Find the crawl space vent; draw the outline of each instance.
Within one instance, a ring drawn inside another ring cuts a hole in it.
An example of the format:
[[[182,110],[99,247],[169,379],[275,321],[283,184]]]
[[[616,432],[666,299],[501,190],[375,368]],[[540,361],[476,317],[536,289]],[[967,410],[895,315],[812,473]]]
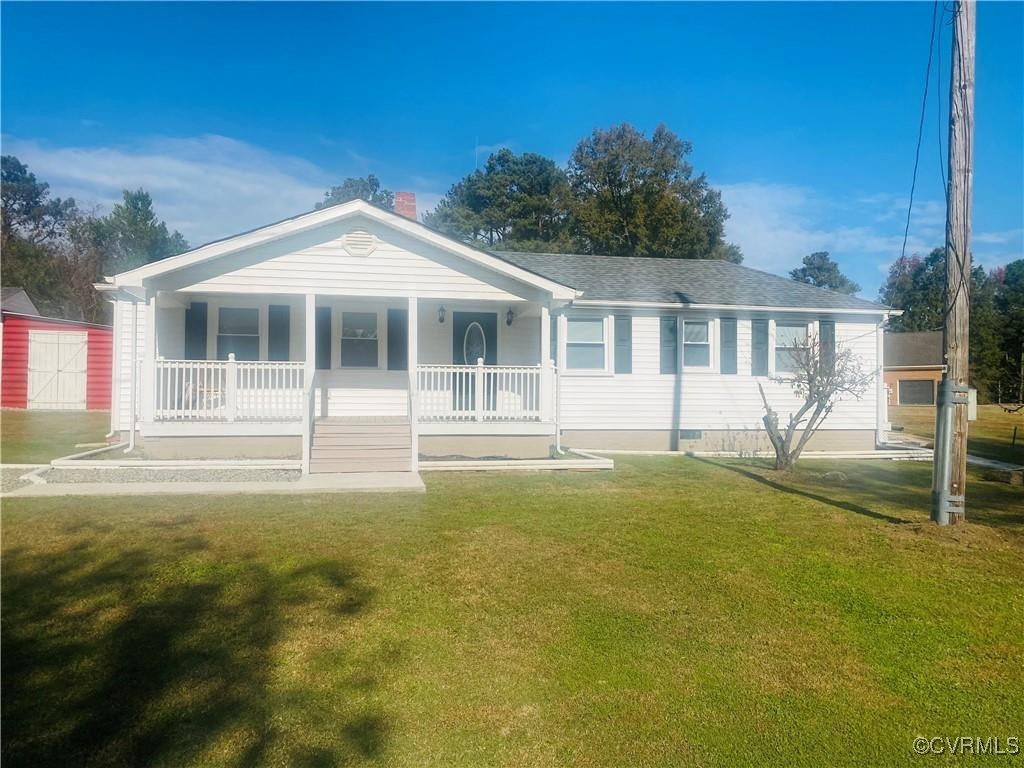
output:
[[[357,256],[367,256],[375,250],[377,242],[375,237],[366,230],[356,229],[347,233],[343,238],[343,247],[350,255]]]

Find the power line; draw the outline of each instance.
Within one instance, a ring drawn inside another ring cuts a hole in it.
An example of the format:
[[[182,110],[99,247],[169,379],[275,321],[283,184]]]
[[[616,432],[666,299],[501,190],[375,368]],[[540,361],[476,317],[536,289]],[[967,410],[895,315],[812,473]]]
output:
[[[924,86],[915,155],[915,159],[904,236],[901,251],[901,260],[905,257],[906,246],[908,237],[920,158],[920,153],[923,137],[930,80],[930,75],[935,47],[935,37],[938,14],[938,0],[934,0],[933,4],[931,30]]]

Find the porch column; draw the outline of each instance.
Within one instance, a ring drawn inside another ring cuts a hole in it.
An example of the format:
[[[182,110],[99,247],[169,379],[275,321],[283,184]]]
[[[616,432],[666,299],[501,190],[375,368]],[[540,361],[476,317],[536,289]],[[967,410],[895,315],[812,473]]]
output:
[[[556,380],[555,419],[555,445],[557,450],[561,451],[561,431],[560,416],[561,412],[560,403],[562,388],[561,378],[566,368],[567,321],[567,317],[564,312],[556,317],[556,357],[557,361]]]
[[[308,475],[311,452],[312,426],[311,422],[313,407],[311,400],[315,400],[315,390],[313,386],[316,369],[316,294],[305,294],[305,328],[304,345],[305,349],[304,368],[304,393],[302,422],[303,426],[302,437],[303,444],[302,451],[303,473]]]
[[[141,416],[143,422],[150,422],[154,421],[155,405],[155,389],[156,377],[155,373],[156,351],[156,291],[147,291],[147,298],[146,311],[144,320],[145,324],[142,374],[141,401]]]
[[[408,298],[407,337],[407,364],[409,380],[409,413],[411,442],[410,447],[411,458],[410,471],[418,472],[418,416],[419,412],[418,397],[418,376],[417,372],[418,358],[418,298],[414,296]]]
[[[541,390],[541,419],[545,422],[553,419],[552,405],[553,401],[552,394],[554,385],[550,351],[550,318],[549,307],[542,303],[540,320]]]

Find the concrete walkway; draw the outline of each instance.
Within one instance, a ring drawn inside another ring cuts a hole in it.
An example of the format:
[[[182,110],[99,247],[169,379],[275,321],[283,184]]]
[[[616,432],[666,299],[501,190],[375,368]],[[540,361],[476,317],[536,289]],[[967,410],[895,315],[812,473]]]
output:
[[[369,472],[307,475],[296,481],[246,482],[174,482],[34,484],[0,495],[4,498],[17,498],[73,496],[192,495],[285,494],[306,494],[367,492],[425,492],[425,487],[418,473],[406,472]]]

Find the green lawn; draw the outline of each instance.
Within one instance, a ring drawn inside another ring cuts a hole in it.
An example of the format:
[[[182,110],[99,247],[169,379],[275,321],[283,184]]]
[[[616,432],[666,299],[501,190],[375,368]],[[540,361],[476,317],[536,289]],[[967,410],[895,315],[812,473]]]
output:
[[[430,473],[426,495],[6,500],[3,505],[2,765],[179,766],[183,765],[606,766],[904,765],[913,761],[912,740],[919,735],[1024,735],[1024,491],[972,477],[969,525],[939,530],[926,521],[930,465],[913,462],[806,463],[794,475],[779,475],[760,464],[675,457],[630,457],[607,473]],[[971,757],[970,765],[1008,765],[1007,757]],[[820,476],[842,468],[846,482]]]
[[[968,434],[968,449],[970,454],[1011,463],[1024,464],[1024,412],[1009,413],[997,405],[983,405],[978,407],[978,420],[969,423]],[[894,425],[902,426],[907,433],[931,439],[934,435],[935,423],[935,411],[934,407],[914,406],[889,406],[889,421]],[[1013,427],[1018,427],[1016,444],[1012,446]]]
[[[40,411],[1,409],[0,414],[0,463],[12,464],[21,463],[47,463],[51,460],[87,449],[75,449],[76,444],[102,442],[110,429],[110,413],[106,411]]]

